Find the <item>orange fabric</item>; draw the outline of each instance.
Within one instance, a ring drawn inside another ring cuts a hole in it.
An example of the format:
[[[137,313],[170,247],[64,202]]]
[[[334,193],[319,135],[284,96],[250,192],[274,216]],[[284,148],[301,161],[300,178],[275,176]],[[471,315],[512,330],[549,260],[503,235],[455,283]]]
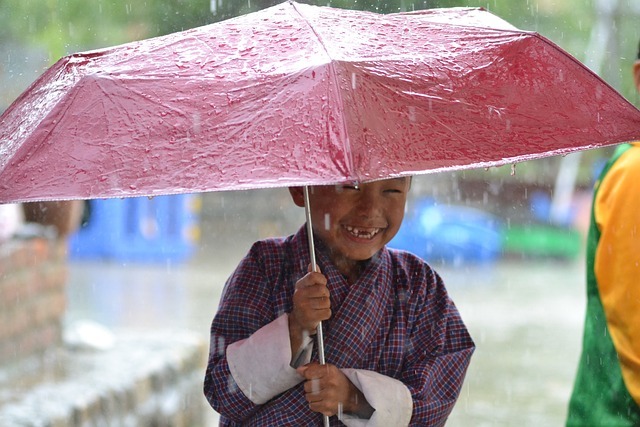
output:
[[[636,143],[616,161],[602,182],[594,202],[595,216],[601,235],[595,258],[595,273],[612,340],[620,359],[623,378],[629,392],[635,401],[640,405],[640,141]]]

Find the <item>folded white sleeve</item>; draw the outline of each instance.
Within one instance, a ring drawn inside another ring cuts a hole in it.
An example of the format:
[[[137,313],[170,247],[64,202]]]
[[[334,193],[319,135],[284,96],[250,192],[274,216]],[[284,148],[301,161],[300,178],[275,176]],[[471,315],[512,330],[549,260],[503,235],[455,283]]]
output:
[[[283,314],[272,322],[262,327],[248,338],[234,343],[228,346],[226,352],[227,360],[231,374],[237,385],[247,398],[256,404],[263,404],[279,394],[302,382],[303,378],[290,365],[292,358],[288,324],[288,314]],[[306,364],[310,359],[310,350],[307,356]]]
[[[412,416],[413,404],[411,393],[407,387],[400,381],[373,371],[357,369],[340,369],[363,394],[370,405],[375,409],[370,419],[362,419],[349,414],[343,414],[341,421],[348,427],[377,427],[400,426],[408,426]]]

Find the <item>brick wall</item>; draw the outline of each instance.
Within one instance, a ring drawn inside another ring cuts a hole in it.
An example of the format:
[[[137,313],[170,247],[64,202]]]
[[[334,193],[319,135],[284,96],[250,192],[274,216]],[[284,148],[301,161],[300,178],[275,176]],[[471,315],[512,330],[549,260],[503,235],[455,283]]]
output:
[[[36,238],[27,240],[13,240],[0,244],[0,366],[10,365],[30,357],[44,355],[46,351],[61,345],[62,339],[62,318],[66,305],[65,287],[67,276],[66,253],[66,240],[56,241]]]
[[[105,351],[77,351],[63,343],[63,318],[66,308],[66,285],[68,272],[66,239],[52,240],[37,238],[28,240],[12,240],[0,244],[0,426],[50,426],[125,425],[171,427],[199,427],[205,425],[206,406],[202,392],[202,381],[207,351],[206,343],[189,333],[177,331],[168,336],[166,332],[131,336],[119,335],[113,348]]]

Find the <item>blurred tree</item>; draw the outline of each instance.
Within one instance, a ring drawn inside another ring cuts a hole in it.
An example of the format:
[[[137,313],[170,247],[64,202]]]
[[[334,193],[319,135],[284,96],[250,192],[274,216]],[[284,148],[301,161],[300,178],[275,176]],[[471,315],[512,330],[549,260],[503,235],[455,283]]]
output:
[[[135,3],[129,2],[100,0],[92,2],[81,0],[3,0],[0,4],[0,44],[13,40],[18,40],[27,45],[44,47],[49,54],[50,62],[54,62],[62,56],[81,49],[92,48],[122,43],[147,36],[147,23],[144,19],[146,11]]]
[[[215,21],[215,16],[211,10],[211,3],[217,0],[147,0],[145,8],[147,11],[147,18],[150,24],[150,35],[156,36],[181,31],[186,29],[204,25]]]

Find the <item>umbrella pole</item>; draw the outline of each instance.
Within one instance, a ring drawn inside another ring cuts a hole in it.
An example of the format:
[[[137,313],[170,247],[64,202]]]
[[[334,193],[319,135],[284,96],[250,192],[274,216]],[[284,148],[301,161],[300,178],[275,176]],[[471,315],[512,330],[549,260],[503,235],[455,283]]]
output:
[[[317,264],[316,260],[311,218],[308,186],[303,187],[307,231],[310,256],[311,261],[312,271],[317,271]],[[319,363],[323,365],[325,364],[324,346],[323,338],[322,321],[317,326],[316,330],[318,357]],[[323,419],[325,427],[329,427],[329,417],[324,414]]]

